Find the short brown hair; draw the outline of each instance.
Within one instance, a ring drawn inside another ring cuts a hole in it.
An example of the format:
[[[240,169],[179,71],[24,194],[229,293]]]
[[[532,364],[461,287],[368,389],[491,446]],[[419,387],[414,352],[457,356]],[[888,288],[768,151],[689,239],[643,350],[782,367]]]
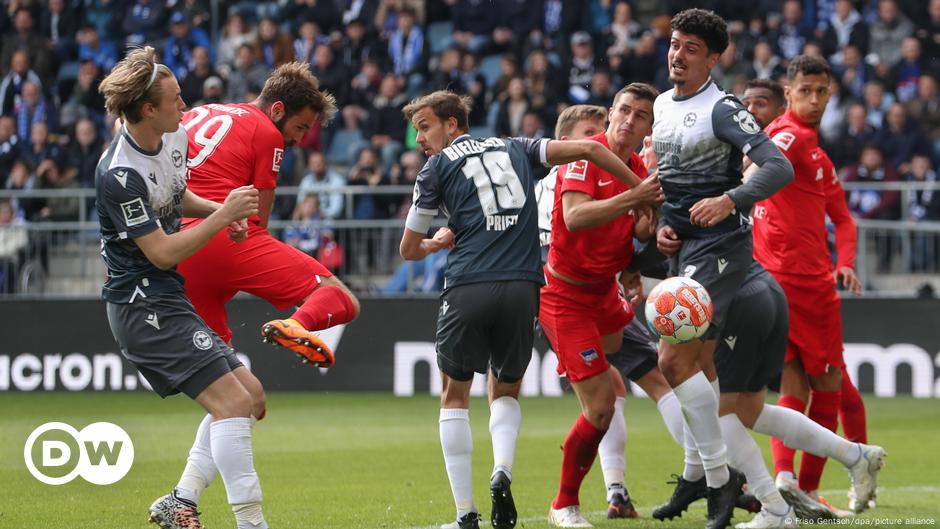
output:
[[[292,62],[281,65],[275,69],[267,80],[259,96],[259,102],[262,109],[266,110],[278,100],[285,105],[285,117],[288,118],[308,107],[317,114],[322,125],[327,125],[332,119],[336,112],[336,102],[333,95],[319,88],[319,81],[312,73],[306,63]]]
[[[447,90],[439,90],[415,99],[403,108],[403,113],[410,122],[416,113],[424,108],[429,108],[440,120],[446,120],[452,117],[456,119],[459,130],[468,131],[469,127],[468,117],[472,106],[472,99],[468,96],[460,95]]]
[[[798,55],[792,59],[787,69],[787,77],[788,81],[794,80],[798,74],[809,75],[824,75],[828,78],[832,79],[832,73],[830,65],[824,58],[808,55]]]
[[[659,91],[650,84],[634,82],[636,83],[631,83],[624,87],[616,93],[612,101],[612,105],[622,95],[628,93],[632,94],[636,99],[647,100],[651,102],[655,102],[655,100],[659,95]]]
[[[554,133],[554,139],[560,139],[564,136],[570,135],[576,124],[583,120],[598,120],[605,121],[607,116],[607,110],[603,107],[595,105],[573,105],[566,108],[558,117]]]
[[[146,102],[158,106],[162,93],[159,82],[163,79],[174,75],[167,66],[157,63],[156,52],[154,48],[147,46],[132,49],[125,58],[120,61],[100,84],[98,89],[105,99],[105,107],[108,112],[131,123],[138,123],[143,117],[140,111]]]

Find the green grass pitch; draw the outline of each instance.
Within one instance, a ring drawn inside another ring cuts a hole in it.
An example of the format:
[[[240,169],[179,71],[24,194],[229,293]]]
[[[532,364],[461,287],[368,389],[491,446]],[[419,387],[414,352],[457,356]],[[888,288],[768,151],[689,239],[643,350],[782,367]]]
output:
[[[440,451],[437,427],[438,402],[432,397],[397,398],[378,394],[272,393],[269,397],[269,416],[254,428],[254,462],[261,476],[266,517],[272,529],[305,528],[376,528],[399,529],[435,526],[453,519],[454,509]],[[195,404],[179,396],[163,402],[152,394],[1,394],[0,404],[0,529],[118,529],[147,527],[147,506],[175,484],[202,413]],[[935,400],[868,398],[866,402],[871,440],[885,446],[890,457],[880,483],[879,506],[850,525],[870,527],[927,527],[903,523],[910,517],[940,521],[940,404]],[[650,519],[650,510],[670,495],[669,475],[681,470],[681,452],[669,436],[650,400],[627,398],[626,413],[628,425],[627,482],[643,519],[606,521],[603,482],[597,465],[586,478],[581,497],[583,509],[598,527],[663,528],[703,528],[705,502],[700,502],[682,518],[666,524]],[[23,462],[23,445],[31,430],[47,421],[64,421],[79,429],[92,422],[111,421],[128,431],[137,452],[133,468],[124,479],[111,486],[95,486],[78,479],[64,486],[46,486],[30,476]],[[513,489],[522,528],[546,528],[545,515],[558,482],[562,441],[578,411],[576,399],[570,396],[559,399],[541,398],[522,399],[523,423],[519,441]],[[475,444],[474,487],[477,503],[489,527],[488,480],[492,462],[486,401],[474,398],[470,411]],[[234,528],[234,522],[220,480],[205,492],[200,508],[207,529]],[[848,477],[838,463],[829,462],[821,485],[827,498],[844,508]],[[767,439],[757,436],[758,442],[768,455]],[[737,510],[736,522],[748,519],[745,513]]]

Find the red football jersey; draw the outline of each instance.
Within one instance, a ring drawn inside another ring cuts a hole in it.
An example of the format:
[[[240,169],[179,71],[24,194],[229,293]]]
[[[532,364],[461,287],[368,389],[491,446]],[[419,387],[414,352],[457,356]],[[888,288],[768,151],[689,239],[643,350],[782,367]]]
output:
[[[625,269],[632,260],[633,254],[634,218],[632,214],[624,214],[603,225],[572,233],[566,227],[563,214],[562,194],[567,191],[583,192],[596,200],[611,198],[629,189],[627,185],[588,161],[582,160],[559,167],[552,216],[552,238],[549,252],[548,261],[552,268],[563,276],[580,281],[593,282],[612,279],[616,274]],[[645,178],[647,173],[641,158],[633,152],[627,166],[641,178]],[[610,148],[604,132],[589,138]]]
[[[771,197],[756,204],[753,211],[754,258],[770,272],[779,273],[819,276],[832,274],[833,266],[827,241],[826,217],[828,213],[837,227],[836,232],[840,266],[854,266],[856,243],[855,225],[848,211],[839,181],[831,160],[819,146],[817,129],[803,122],[789,109],[784,114],[773,121],[765,130],[775,144],[791,163],[794,169],[794,180]]]
[[[188,187],[198,196],[218,202],[223,202],[231,190],[241,186],[252,185],[259,189],[275,188],[285,145],[282,134],[268,116],[256,106],[247,104],[211,104],[194,108],[183,115],[182,124],[189,136],[188,157]],[[261,217],[253,216],[248,221],[258,223]]]

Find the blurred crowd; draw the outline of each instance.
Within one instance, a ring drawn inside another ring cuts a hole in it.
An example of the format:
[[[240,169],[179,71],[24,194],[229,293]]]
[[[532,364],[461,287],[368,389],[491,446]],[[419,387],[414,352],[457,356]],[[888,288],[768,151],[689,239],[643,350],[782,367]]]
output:
[[[409,98],[446,87],[473,97],[472,135],[550,136],[557,116],[566,105],[585,103],[608,106],[613,95],[624,83],[640,81],[669,89],[666,67],[670,15],[689,6],[712,9],[729,21],[731,44],[712,74],[725,89],[740,95],[748,78],[783,79],[789,59],[801,53],[824,55],[835,69],[831,99],[821,127],[823,143],[845,182],[936,181],[940,152],[940,0],[366,0],[281,0],[276,2],[185,0],[4,0],[0,20],[0,180],[7,189],[93,187],[96,161],[110,140],[113,118],[106,117],[97,85],[130,45],[147,43],[161,50],[163,60],[178,76],[186,104],[251,101],[275,66],[294,60],[308,62],[323,87],[335,95],[341,111],[327,128],[315,128],[285,156],[279,185],[300,187],[298,196],[278,199],[273,216],[296,223],[283,238],[314,254],[331,245],[331,232],[314,230],[315,220],[404,218],[410,204],[410,194],[381,194],[383,185],[412,184],[425,159],[415,150],[414,131],[400,113]],[[848,194],[851,209],[861,219],[940,220],[940,192],[853,191]],[[79,219],[79,200],[63,197],[15,201],[0,207],[0,223]],[[348,199],[335,189],[347,185],[371,189]]]

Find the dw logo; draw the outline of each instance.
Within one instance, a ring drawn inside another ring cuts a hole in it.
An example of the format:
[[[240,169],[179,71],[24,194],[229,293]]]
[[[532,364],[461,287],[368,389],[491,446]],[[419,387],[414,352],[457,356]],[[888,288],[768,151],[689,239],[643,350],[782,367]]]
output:
[[[80,431],[65,423],[49,422],[38,427],[28,436],[24,449],[24,460],[28,470],[38,480],[49,485],[59,485],[71,482],[77,475],[92,484],[107,485],[117,482],[129,472],[134,458],[134,447],[128,434],[117,425],[106,422],[98,422],[88,425]]]

